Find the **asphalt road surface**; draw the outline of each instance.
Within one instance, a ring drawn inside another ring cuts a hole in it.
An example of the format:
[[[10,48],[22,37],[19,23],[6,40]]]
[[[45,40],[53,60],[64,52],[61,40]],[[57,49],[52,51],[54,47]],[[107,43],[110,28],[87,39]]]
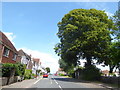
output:
[[[47,78],[42,78],[42,79],[35,82],[34,85],[33,85],[29,88],[37,88],[35,89],[40,88],[44,88],[42,89],[49,88],[53,88],[50,90],[53,90],[55,87],[55,90],[57,89],[58,90],[67,90],[65,89],[70,90],[70,89],[73,90],[79,90],[81,88],[96,88],[93,90],[96,90],[97,87],[97,89],[100,88],[100,90],[101,90],[101,88],[103,89],[102,90],[104,89],[102,87],[96,85],[88,84],[88,82],[82,82],[81,80],[81,82],[74,79],[60,76],[49,75],[49,77]]]

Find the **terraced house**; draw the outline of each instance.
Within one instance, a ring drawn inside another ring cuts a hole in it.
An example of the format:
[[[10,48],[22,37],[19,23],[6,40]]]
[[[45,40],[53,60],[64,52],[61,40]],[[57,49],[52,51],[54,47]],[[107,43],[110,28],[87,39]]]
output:
[[[12,64],[16,63],[17,58],[18,54],[17,50],[16,49],[9,39],[8,39],[4,33],[0,31],[0,63],[14,63]]]

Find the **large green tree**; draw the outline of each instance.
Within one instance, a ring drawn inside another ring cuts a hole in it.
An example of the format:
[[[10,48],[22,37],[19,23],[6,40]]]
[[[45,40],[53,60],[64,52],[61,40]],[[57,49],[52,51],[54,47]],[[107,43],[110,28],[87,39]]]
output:
[[[116,66],[116,69],[119,69],[120,72],[120,10],[119,10],[117,11],[116,12],[112,18],[113,22],[114,20],[114,25],[116,26],[116,30],[112,30],[115,32],[111,35],[113,35],[112,38],[113,38],[113,42],[111,42],[111,45],[109,51],[109,60],[110,58],[109,62],[106,62],[106,64],[108,64],[110,68],[110,72],[111,74],[113,70]]]
[[[107,60],[106,55],[106,53],[111,41],[111,37],[110,34],[112,34],[112,30],[114,30],[114,26],[112,20],[110,19],[108,19],[108,17],[104,11],[93,9],[74,9],[64,16],[60,22],[58,24],[59,29],[57,34],[60,40],[60,43],[56,44],[55,48],[55,52],[66,62],[76,65],[76,63],[81,57],[87,60],[87,64],[88,66],[91,65],[92,59],[95,59],[99,61],[100,62],[104,62],[102,61]],[[102,58],[104,59],[101,59]]]

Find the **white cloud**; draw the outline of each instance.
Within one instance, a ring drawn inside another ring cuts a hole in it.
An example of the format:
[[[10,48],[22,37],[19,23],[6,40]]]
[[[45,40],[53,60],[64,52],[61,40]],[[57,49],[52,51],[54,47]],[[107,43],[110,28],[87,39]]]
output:
[[[103,71],[104,70],[109,70],[109,67],[105,65],[103,64],[105,63],[102,63],[98,65],[96,64],[96,67]],[[84,67],[86,60],[84,59],[82,59],[80,60],[81,64],[80,66]],[[93,60],[94,63],[96,63],[96,61],[97,60]]]
[[[109,12],[105,11],[105,12],[108,16],[109,17],[113,16],[115,14],[113,14]]]
[[[46,53],[41,52],[37,50],[33,50],[26,48],[21,48],[23,51],[30,55],[31,53],[32,57],[36,58],[40,58],[41,64],[43,67],[50,67],[51,71],[51,73],[54,73],[58,70],[59,66],[58,62],[58,58],[55,58],[53,55]]]
[[[11,32],[3,32],[12,43],[14,46],[15,44],[13,40],[17,37]]]

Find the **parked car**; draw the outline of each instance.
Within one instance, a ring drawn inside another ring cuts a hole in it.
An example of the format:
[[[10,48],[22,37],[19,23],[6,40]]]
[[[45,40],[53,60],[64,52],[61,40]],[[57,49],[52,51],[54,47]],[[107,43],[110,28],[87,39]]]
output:
[[[46,73],[47,74],[43,74],[43,78],[48,78],[48,74]]]

